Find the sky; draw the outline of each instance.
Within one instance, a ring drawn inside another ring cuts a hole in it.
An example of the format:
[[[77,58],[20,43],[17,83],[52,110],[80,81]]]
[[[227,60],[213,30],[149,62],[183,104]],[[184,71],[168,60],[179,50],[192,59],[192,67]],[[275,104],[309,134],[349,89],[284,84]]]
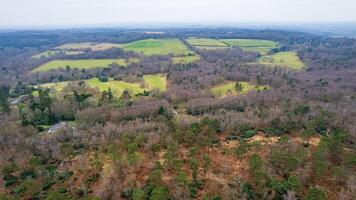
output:
[[[162,23],[171,24],[177,23],[202,24],[245,23],[255,22],[262,23],[328,22],[356,21],[356,0],[0,0],[0,27],[72,26],[79,25],[122,25],[151,23],[156,24]]]

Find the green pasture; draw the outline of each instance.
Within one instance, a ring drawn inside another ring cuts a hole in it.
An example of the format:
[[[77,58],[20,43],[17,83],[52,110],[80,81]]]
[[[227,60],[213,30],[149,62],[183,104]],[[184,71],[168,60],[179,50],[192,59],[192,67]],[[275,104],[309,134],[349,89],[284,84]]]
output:
[[[161,91],[165,91],[166,89],[166,78],[167,78],[166,74],[155,74],[153,75],[144,75],[143,78],[145,83],[145,87],[149,90],[158,89]]]
[[[257,63],[266,65],[275,66],[281,66],[296,70],[300,70],[304,68],[306,66],[305,65],[299,58],[296,53],[297,52],[280,52],[273,55],[269,55],[263,56],[258,59]]]
[[[263,55],[266,55],[268,51],[274,48],[276,48],[278,47],[278,43],[273,41],[268,40],[250,39],[222,39],[221,41],[231,46],[238,46],[246,51],[249,51],[258,52]]]
[[[102,82],[97,78],[92,78],[94,79],[85,80],[85,82],[89,87],[96,88],[101,92],[106,90],[107,91],[110,87],[114,95],[115,96],[121,96],[121,94],[125,91],[123,90],[127,90],[129,91],[131,95],[135,95],[139,93],[141,93],[145,90],[142,88],[141,89],[141,84],[137,83],[129,83],[122,81],[118,81],[111,79],[107,82]]]
[[[122,59],[84,59],[80,60],[54,60],[44,64],[38,67],[31,72],[40,72],[61,68],[65,68],[66,66],[70,66],[71,68],[86,69],[101,67],[102,68],[108,67],[111,64],[116,63],[121,66],[127,66],[128,62],[126,60]]]
[[[235,86],[236,82],[229,81],[229,82],[216,86],[210,89],[210,90],[214,96],[219,97],[232,96],[241,94],[245,94],[251,91],[260,91],[269,88],[266,86],[259,86],[251,84],[248,82],[239,82],[242,86],[242,90],[243,91],[239,92],[235,89]]]
[[[181,63],[185,64],[194,62],[200,59],[200,56],[198,55],[195,55],[191,56],[181,56],[173,57],[172,59],[174,64],[178,64]]]
[[[128,90],[132,96],[143,92],[144,90],[149,91],[156,89],[159,89],[161,92],[166,90],[166,74],[155,74],[153,75],[144,75],[143,79],[145,83],[143,86],[141,83],[130,83],[123,81],[117,81],[113,79],[109,79],[109,81],[105,82],[101,82],[98,78],[94,78],[86,80],[83,80],[88,87],[95,88],[102,92],[110,88],[115,96],[120,97],[124,90]],[[47,88],[51,90],[51,93],[61,92],[68,84],[73,81],[68,81],[66,82],[48,83],[39,85],[35,87]],[[78,82],[77,80],[72,82]]]
[[[141,40],[126,44],[119,45],[123,48],[123,49],[128,51],[132,51],[145,54],[146,55],[167,55],[171,54],[179,56],[192,54],[193,52],[189,50],[187,46],[182,43],[179,39],[147,39],[145,40]]]
[[[190,45],[200,47],[200,46],[204,47],[227,47],[230,45],[225,44],[225,43],[215,39],[201,38],[190,38],[186,40]]]

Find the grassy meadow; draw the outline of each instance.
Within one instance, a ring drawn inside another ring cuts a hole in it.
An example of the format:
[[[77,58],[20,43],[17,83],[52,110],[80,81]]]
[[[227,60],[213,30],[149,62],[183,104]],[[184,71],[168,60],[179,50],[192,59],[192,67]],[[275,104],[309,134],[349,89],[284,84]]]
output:
[[[143,77],[145,84],[145,85],[148,90],[159,89],[161,91],[165,91],[166,89],[166,81],[167,75],[165,74],[155,74],[153,75],[144,75]]]
[[[242,91],[240,92],[236,91],[235,86],[236,82],[229,81],[229,82],[216,86],[210,89],[210,90],[215,97],[219,97],[232,96],[241,94],[245,94],[251,91],[257,91],[266,89],[269,87],[263,86],[259,86],[251,84],[248,82],[239,82],[242,86]]]
[[[187,39],[187,41],[190,45],[200,48],[198,47],[226,47],[230,46],[225,43],[215,39],[201,38],[191,38]]]
[[[141,40],[126,44],[121,45],[121,48],[128,51],[133,51],[138,53],[142,53],[145,55],[167,55],[171,54],[179,56],[183,55],[187,55],[193,53],[193,52],[189,50],[187,46],[182,43],[179,39],[147,39],[145,40]]]
[[[275,66],[283,66],[292,69],[296,70],[300,70],[304,68],[306,66],[305,65],[299,58],[296,53],[297,52],[280,52],[273,55],[269,55],[263,56],[262,57],[258,59],[257,63],[266,65]]]
[[[44,64],[38,67],[31,72],[42,72],[54,69],[63,68],[67,67],[65,66],[69,66],[72,68],[84,69],[88,69],[100,67],[103,68],[108,67],[111,63],[116,63],[121,66],[127,66],[128,62],[123,59],[84,59],[80,60],[54,60]],[[129,62],[133,62],[134,61],[129,61]]]
[[[258,52],[263,55],[266,55],[268,51],[274,48],[276,48],[278,47],[278,43],[269,40],[249,39],[222,39],[223,42],[231,46],[238,46],[243,49],[243,50],[248,51]]]
[[[113,95],[117,97],[121,96],[125,89],[129,91],[131,95],[135,95],[143,92],[144,90],[145,89],[141,88],[141,84],[137,83],[130,83],[122,81],[118,81],[111,79],[110,78],[108,82],[102,82],[97,78],[92,78],[94,79],[85,80],[85,83],[90,87],[95,88],[102,92],[111,88]]]
[[[143,79],[145,83],[144,86],[140,83],[130,83],[123,81],[118,81],[111,79],[107,82],[101,82],[98,78],[94,78],[86,80],[83,80],[88,87],[95,88],[102,92],[111,88],[111,89],[115,97],[120,97],[124,90],[128,90],[132,96],[143,92],[144,90],[149,91],[156,89],[162,91],[166,91],[166,74],[154,74],[152,75],[144,75]],[[57,92],[61,92],[71,81],[66,82],[48,83],[35,86],[37,87],[46,88],[50,89],[53,94]]]

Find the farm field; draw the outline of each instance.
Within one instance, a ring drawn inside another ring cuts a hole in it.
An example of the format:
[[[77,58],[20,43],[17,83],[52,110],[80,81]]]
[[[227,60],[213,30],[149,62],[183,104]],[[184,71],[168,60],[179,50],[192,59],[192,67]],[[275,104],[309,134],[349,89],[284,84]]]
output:
[[[159,89],[161,91],[165,91],[166,89],[166,81],[167,75],[165,74],[155,74],[153,75],[144,75],[143,77],[145,84],[145,85],[148,90]]]
[[[186,40],[188,41],[187,42],[193,46],[200,47],[227,47],[230,46],[225,43],[215,39],[201,38],[190,38]]]
[[[266,55],[269,50],[278,47],[278,43],[268,40],[248,39],[222,39],[223,42],[230,45],[231,46],[238,46],[245,50],[245,51],[249,51],[258,52],[263,55]]]
[[[100,67],[104,68],[109,66],[110,64],[115,63],[116,63],[121,66],[127,66],[128,62],[134,62],[134,60],[127,61],[123,59],[84,59],[80,60],[54,60],[44,64],[38,67],[31,72],[41,72],[50,70],[54,69],[63,68],[67,66],[70,66],[71,68],[86,69]]]
[[[245,94],[251,91],[255,91],[269,89],[265,86],[261,86],[254,85],[248,82],[239,82],[242,86],[242,90],[241,92],[237,92],[235,88],[235,86],[236,82],[229,81],[229,82],[214,87],[210,90],[214,95],[216,97],[235,96],[233,95]]]
[[[304,68],[306,66],[305,65],[299,58],[295,52],[282,52],[272,55],[268,55],[260,57],[257,63],[266,65],[277,66],[284,66],[288,68],[296,70],[300,70]]]
[[[93,51],[99,51],[106,50],[111,48],[120,47],[120,44],[108,43],[101,43],[89,42],[86,42],[82,43],[70,43],[59,46],[54,49],[67,50],[81,50],[90,49]]]
[[[198,55],[194,55],[192,56],[181,56],[173,57],[172,59],[174,64],[182,63],[185,64],[194,62],[200,59],[200,56]]]
[[[172,54],[177,56],[193,54],[194,52],[190,51],[187,46],[182,43],[179,39],[147,39],[145,40],[141,40],[126,44],[119,45],[124,49],[124,50],[137,52],[138,53],[142,53],[145,55],[167,55]]]

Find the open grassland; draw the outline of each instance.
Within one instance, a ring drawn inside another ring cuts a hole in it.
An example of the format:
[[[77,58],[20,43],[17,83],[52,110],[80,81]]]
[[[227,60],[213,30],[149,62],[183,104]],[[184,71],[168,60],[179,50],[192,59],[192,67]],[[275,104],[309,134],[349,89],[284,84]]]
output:
[[[165,91],[166,89],[166,74],[155,74],[153,75],[144,75],[143,77],[145,84],[145,85],[148,90],[159,89],[161,91]]]
[[[251,91],[261,91],[267,89],[269,88],[266,86],[259,86],[251,84],[248,82],[238,82],[242,85],[242,89],[239,93],[235,88],[235,86],[236,82],[232,82],[230,81],[228,82],[214,87],[210,90],[215,97],[221,97],[237,95],[241,94],[245,94]]]
[[[39,87],[44,88],[50,89],[53,92],[59,92],[63,90],[68,84],[68,82],[58,82],[56,83],[47,83],[39,85]]]
[[[185,64],[194,62],[200,59],[200,56],[198,55],[195,55],[191,56],[181,56],[173,57],[172,59],[174,64],[178,64],[181,63]]]
[[[66,66],[70,66],[71,68],[86,69],[101,67],[102,68],[108,67],[111,64],[115,63],[121,66],[127,66],[128,62],[134,62],[134,60],[127,61],[123,59],[84,59],[80,60],[54,60],[44,64],[38,67],[31,72],[40,72],[61,68],[65,68]]]
[[[122,81],[118,81],[111,79],[107,82],[102,82],[98,79],[97,78],[93,78],[93,79],[86,80],[85,82],[89,87],[96,88],[101,92],[109,89],[110,87],[114,95],[115,96],[121,96],[121,94],[125,91],[123,90],[127,90],[133,95],[140,93],[141,93],[145,90],[142,88],[141,88],[139,83],[129,83]]]
[[[31,58],[35,59],[39,59],[43,57],[47,58],[48,57],[54,56],[59,54],[62,53],[66,55],[76,55],[84,53],[83,51],[74,51],[58,50],[49,50],[51,51],[46,51],[42,53],[32,56]]]
[[[81,50],[90,49],[93,51],[99,51],[106,50],[112,48],[116,48],[120,47],[120,44],[106,43],[105,43],[85,42],[83,43],[71,43],[62,45],[55,48],[55,49],[66,50]]]
[[[269,55],[263,56],[262,57],[258,59],[257,63],[266,65],[275,66],[283,66],[292,69],[296,70],[300,70],[304,68],[306,66],[305,65],[299,58],[295,52],[281,52],[273,55]]]
[[[230,45],[225,44],[225,43],[215,39],[201,38],[190,38],[186,40],[190,45],[198,47],[227,47]]]
[[[145,83],[144,87],[139,83],[130,83],[123,81],[118,81],[111,79],[106,82],[101,82],[98,78],[94,78],[86,80],[83,80],[88,87],[95,88],[102,92],[106,90],[107,91],[110,87],[115,97],[120,97],[124,90],[128,90],[132,96],[141,93],[146,90],[146,91],[150,91],[156,89],[162,91],[166,91],[166,74],[155,74],[153,75],[145,75],[143,78]],[[42,84],[35,87],[47,88],[50,89],[52,94],[62,91],[71,81],[66,82],[50,83]],[[38,93],[34,93],[35,96]]]
[[[166,55],[171,54],[179,56],[193,54],[193,52],[189,50],[187,46],[182,43],[179,39],[147,39],[145,40],[141,40],[126,44],[121,45],[121,48],[128,51],[132,51],[140,53],[142,53],[145,55]]]
[[[91,78],[93,79],[83,80],[88,87],[95,88],[102,92],[106,91],[110,88],[111,89],[114,96],[119,97],[120,97],[124,90],[127,90],[133,95],[140,93],[142,93],[145,89],[141,88],[139,83],[129,83],[122,81],[117,81],[112,79],[108,79],[110,80],[106,82],[102,82],[97,78]],[[52,94],[54,94],[62,91],[71,81],[67,81],[69,82],[48,83],[40,85],[36,87],[46,88],[50,89]]]
[[[265,55],[266,55],[269,50],[278,47],[278,43],[269,40],[249,39],[222,39],[221,41],[231,46],[238,46],[243,49],[247,51],[259,52],[260,54]]]

